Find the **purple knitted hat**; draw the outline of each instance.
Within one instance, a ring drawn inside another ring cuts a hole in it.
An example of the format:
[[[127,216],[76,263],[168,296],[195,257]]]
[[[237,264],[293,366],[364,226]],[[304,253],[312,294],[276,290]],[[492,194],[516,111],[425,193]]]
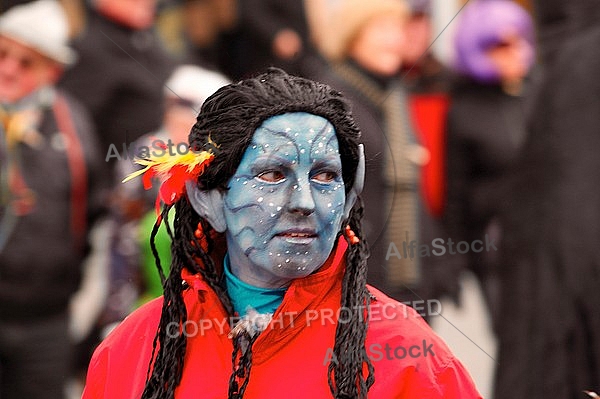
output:
[[[527,11],[517,4],[509,0],[476,0],[465,7],[459,18],[454,41],[456,54],[454,65],[457,71],[485,83],[493,83],[498,81],[500,77],[498,71],[486,55],[485,51],[503,41],[503,35],[508,31],[514,31],[525,40],[532,47],[527,61],[530,66],[534,61],[534,31],[533,22]]]

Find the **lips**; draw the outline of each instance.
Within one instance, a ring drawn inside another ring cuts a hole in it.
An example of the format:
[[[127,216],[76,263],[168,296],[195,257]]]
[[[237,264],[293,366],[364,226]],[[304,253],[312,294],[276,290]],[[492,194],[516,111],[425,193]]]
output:
[[[296,244],[308,244],[317,238],[317,234],[311,230],[289,230],[276,234],[276,237],[278,237],[289,243]]]

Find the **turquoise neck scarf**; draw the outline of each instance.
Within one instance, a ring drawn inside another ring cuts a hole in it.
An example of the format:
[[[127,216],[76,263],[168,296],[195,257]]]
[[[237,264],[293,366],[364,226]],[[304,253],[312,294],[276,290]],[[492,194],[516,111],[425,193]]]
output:
[[[287,289],[286,287],[273,289],[256,287],[248,284],[242,281],[233,274],[230,269],[228,255],[226,255],[224,261],[224,274],[226,287],[235,311],[243,318],[246,314],[249,306],[261,314],[270,313],[274,313],[281,303]]]

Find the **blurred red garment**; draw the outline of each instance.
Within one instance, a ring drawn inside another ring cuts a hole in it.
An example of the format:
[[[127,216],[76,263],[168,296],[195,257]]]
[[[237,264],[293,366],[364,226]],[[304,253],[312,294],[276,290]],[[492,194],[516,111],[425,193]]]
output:
[[[430,161],[421,168],[421,192],[428,210],[432,216],[438,217],[442,216],[445,200],[445,174],[446,152],[446,118],[450,103],[448,95],[443,93],[410,94],[409,101],[410,114],[414,129],[422,145],[429,151]]]

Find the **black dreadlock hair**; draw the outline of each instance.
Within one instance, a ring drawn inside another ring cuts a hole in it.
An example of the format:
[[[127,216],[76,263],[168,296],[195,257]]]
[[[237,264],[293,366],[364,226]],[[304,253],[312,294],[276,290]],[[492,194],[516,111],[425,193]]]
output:
[[[328,86],[306,79],[289,75],[277,68],[270,68],[265,74],[222,87],[205,101],[189,136],[190,148],[196,151],[211,148],[217,155],[199,178],[198,185],[203,190],[217,189],[226,190],[228,181],[234,174],[257,128],[267,119],[275,115],[292,112],[306,112],[324,117],[335,127],[342,164],[342,175],[347,193],[353,186],[358,165],[360,132],[351,116],[350,107],[341,94]],[[145,387],[141,399],[173,399],[175,390],[181,381],[186,344],[185,334],[167,335],[167,326],[171,323],[185,324],[187,314],[182,295],[184,288],[180,275],[183,268],[193,273],[199,273],[217,294],[227,312],[233,315],[233,308],[229,297],[220,283],[220,274],[213,259],[217,247],[210,234],[211,226],[193,210],[185,195],[175,204],[176,212],[173,232],[169,231],[172,239],[172,261],[170,274],[164,281],[164,300],[160,322],[155,339]],[[333,398],[365,398],[374,381],[374,368],[367,354],[365,346],[370,298],[366,283],[368,248],[361,229],[362,203],[359,199],[352,209],[347,222],[360,240],[358,244],[350,245],[346,255],[347,265],[343,280],[341,306],[353,312],[351,322],[337,326],[333,351],[337,362],[330,363],[328,370],[328,381]],[[229,399],[242,398],[249,379],[252,363],[252,346],[254,339],[242,336],[234,338],[233,369],[229,389]],[[208,243],[208,250],[204,252],[194,234],[198,222],[203,227]],[[169,209],[164,207],[162,220],[166,219]],[[203,266],[198,265],[197,259],[201,260]]]

